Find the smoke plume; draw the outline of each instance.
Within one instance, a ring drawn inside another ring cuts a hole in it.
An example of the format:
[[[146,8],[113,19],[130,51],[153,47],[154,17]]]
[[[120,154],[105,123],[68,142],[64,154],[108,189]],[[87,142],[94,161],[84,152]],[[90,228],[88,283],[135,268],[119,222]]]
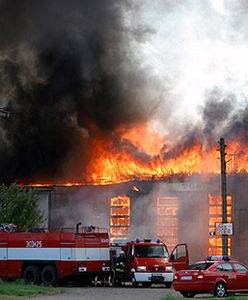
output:
[[[74,165],[78,164],[80,159],[81,167],[74,169],[74,176],[84,173],[89,153],[93,151],[92,138],[100,136],[107,140],[117,128],[129,126],[140,120],[145,121],[159,101],[160,91],[151,92],[154,103],[146,107],[144,97],[150,91],[160,89],[159,85],[132,54],[130,43],[150,33],[144,29],[127,28],[122,12],[129,9],[128,2],[107,0],[103,2],[99,0],[89,1],[50,1],[34,2],[29,0],[8,2],[3,0],[0,4],[1,23],[0,52],[1,103],[11,112],[11,117],[6,121],[1,123],[1,150],[0,171],[3,181],[44,179],[48,180],[66,177],[66,172]],[[64,164],[67,160],[71,164]]]
[[[174,149],[188,148],[195,139],[205,145],[214,144],[221,134],[229,138],[242,134],[242,142],[247,143],[247,95],[248,46],[246,34],[247,12],[245,1],[206,0],[197,2],[191,0],[174,2],[157,0],[151,5],[150,1],[113,0],[69,1],[63,0],[47,1],[15,0],[11,1],[1,0],[0,5],[1,34],[0,39],[0,103],[10,111],[10,119],[0,121],[0,173],[2,182],[21,181],[26,182],[75,180],[86,177],[92,165],[92,158],[100,152],[98,140],[111,152],[126,151],[139,161],[147,163],[155,158],[129,140],[121,137],[125,132],[143,123],[151,124],[164,138],[160,151],[163,160],[176,154]]]

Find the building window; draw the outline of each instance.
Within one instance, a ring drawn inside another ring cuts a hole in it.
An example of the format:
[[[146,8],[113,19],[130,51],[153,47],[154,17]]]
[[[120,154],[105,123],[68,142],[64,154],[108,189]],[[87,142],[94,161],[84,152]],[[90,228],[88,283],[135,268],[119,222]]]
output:
[[[120,240],[127,240],[129,235],[130,229],[130,198],[126,196],[119,196],[117,197],[111,198],[110,213],[110,238],[112,242]]]
[[[222,223],[222,197],[219,195],[214,195],[208,194],[209,200],[209,232],[215,232],[215,223]],[[222,236],[216,235],[214,236],[210,236],[209,238],[209,242],[208,255],[222,255]],[[231,196],[227,196],[227,221],[228,223],[232,222],[232,198]],[[231,255],[231,239],[232,238],[228,237],[228,255]]]
[[[175,247],[178,243],[178,198],[176,197],[158,197],[157,200],[157,236],[164,242],[165,242],[168,247],[171,248]]]

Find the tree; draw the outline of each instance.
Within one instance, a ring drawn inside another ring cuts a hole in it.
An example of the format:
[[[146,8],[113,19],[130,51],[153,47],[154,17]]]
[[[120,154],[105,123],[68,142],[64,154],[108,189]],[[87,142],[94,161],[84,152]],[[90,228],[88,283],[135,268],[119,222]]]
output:
[[[44,217],[42,212],[38,206],[38,197],[35,189],[28,187],[20,187],[15,184],[13,184],[8,187],[3,184],[0,187],[0,223],[3,224],[3,223],[7,224],[12,223],[17,225],[18,230],[24,231],[31,227],[40,226],[44,221]]]

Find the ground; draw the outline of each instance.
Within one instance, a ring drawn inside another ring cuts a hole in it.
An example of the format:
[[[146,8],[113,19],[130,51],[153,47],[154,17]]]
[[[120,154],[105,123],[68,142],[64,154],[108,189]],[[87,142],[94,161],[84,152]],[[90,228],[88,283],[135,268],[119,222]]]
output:
[[[25,298],[25,297],[14,298],[15,300],[19,299],[20,300],[30,300],[32,299],[39,300],[97,300],[107,299],[108,300],[119,300],[123,299],[128,300],[144,300],[148,299],[155,300],[161,300],[163,297],[171,295],[181,297],[181,295],[173,290],[174,289],[169,289],[157,287],[146,288],[120,287],[121,288],[115,287],[116,288],[108,287],[83,287],[79,288],[71,287],[63,288],[63,294],[43,296],[30,298],[30,297]]]

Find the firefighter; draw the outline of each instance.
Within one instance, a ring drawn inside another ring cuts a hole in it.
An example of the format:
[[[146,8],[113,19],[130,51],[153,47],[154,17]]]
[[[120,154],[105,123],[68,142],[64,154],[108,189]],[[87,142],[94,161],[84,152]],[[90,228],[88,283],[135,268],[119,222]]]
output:
[[[120,273],[119,275],[123,274],[125,270],[125,255],[124,251],[120,251],[119,255],[116,260],[116,272]]]
[[[120,286],[123,284],[121,283],[125,281],[125,256],[124,251],[121,250],[118,257],[114,259],[114,266],[115,266],[112,272],[112,276],[111,281],[113,286]]]

